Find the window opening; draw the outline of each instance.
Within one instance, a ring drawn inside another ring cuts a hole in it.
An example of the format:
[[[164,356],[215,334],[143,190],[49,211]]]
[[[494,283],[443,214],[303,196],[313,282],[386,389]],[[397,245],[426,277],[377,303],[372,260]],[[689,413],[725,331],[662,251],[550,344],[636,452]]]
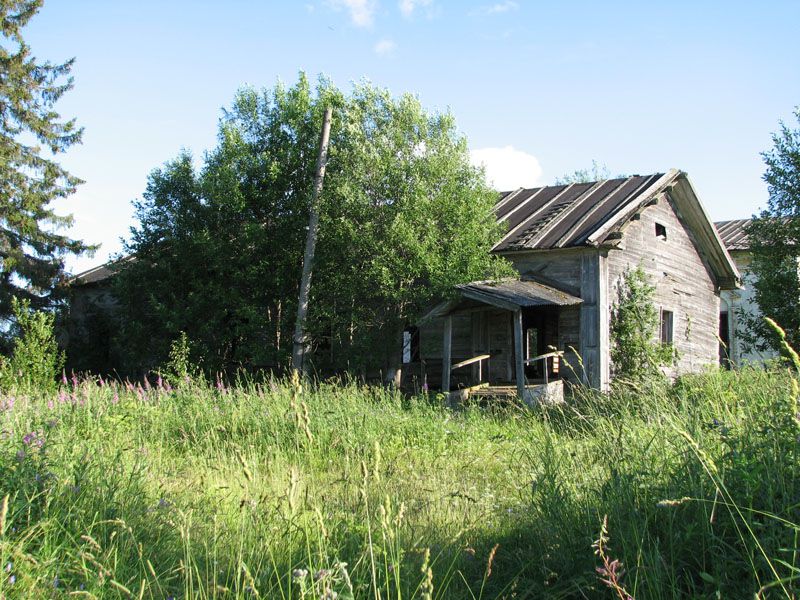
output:
[[[665,225],[659,223],[655,223],[655,233],[656,237],[664,241],[668,240],[667,239],[667,230]]]
[[[663,310],[661,311],[660,326],[660,340],[662,344],[669,345],[673,344],[673,311]]]

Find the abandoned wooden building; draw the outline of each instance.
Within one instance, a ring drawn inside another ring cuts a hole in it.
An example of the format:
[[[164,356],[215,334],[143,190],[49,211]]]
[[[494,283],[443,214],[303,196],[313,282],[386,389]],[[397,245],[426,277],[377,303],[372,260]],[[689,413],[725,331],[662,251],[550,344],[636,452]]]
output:
[[[512,191],[501,194],[495,206],[496,218],[507,226],[506,233],[491,251],[507,258],[519,273],[516,280],[478,281],[456,286],[453,299],[434,306],[423,320],[404,334],[402,381],[405,389],[442,389],[457,396],[478,395],[517,395],[527,400],[560,398],[565,381],[580,382],[601,390],[607,389],[614,372],[610,363],[610,316],[619,283],[625,271],[641,265],[655,287],[655,301],[660,315],[659,340],[674,346],[677,357],[667,374],[676,375],[720,364],[721,315],[732,315],[733,298],[739,297],[740,274],[684,171],[672,170],[666,173]],[[73,281],[72,313],[76,329],[85,329],[97,319],[86,307],[114,304],[109,292],[115,262],[77,275]]]
[[[437,305],[418,326],[406,333],[404,381],[419,381],[445,391],[460,390],[459,395],[512,393],[530,401],[543,397],[558,399],[563,380],[579,381],[605,391],[611,379],[609,321],[616,290],[625,271],[641,265],[655,286],[655,299],[660,317],[659,339],[675,347],[677,358],[669,370],[672,375],[700,370],[719,362],[720,293],[739,287],[739,273],[684,171],[672,170],[668,173],[518,190],[501,194],[495,208],[497,218],[508,226],[507,232],[492,250],[510,260],[519,274],[519,280],[470,283],[456,287],[456,299]]]
[[[749,335],[748,318],[760,318],[761,313],[755,298],[754,289],[755,275],[752,270],[752,254],[746,229],[752,219],[741,219],[718,222],[715,225],[722,240],[741,275],[742,289],[722,291],[720,305],[721,363],[727,367],[738,367],[743,365],[760,363],[778,357],[778,352],[774,350],[764,350],[759,347],[760,340]]]

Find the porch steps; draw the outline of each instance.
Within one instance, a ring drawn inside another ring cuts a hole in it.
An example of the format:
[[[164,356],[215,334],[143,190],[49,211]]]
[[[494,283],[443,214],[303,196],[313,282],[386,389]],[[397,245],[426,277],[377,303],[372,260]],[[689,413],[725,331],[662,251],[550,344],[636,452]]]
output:
[[[509,401],[516,400],[518,396],[516,386],[491,386],[486,383],[449,392],[449,401],[451,405],[461,404],[470,399],[482,402],[489,400],[498,401]],[[563,381],[557,380],[547,383],[529,383],[525,389],[524,403],[530,406],[542,403],[549,404],[555,404],[564,402]]]

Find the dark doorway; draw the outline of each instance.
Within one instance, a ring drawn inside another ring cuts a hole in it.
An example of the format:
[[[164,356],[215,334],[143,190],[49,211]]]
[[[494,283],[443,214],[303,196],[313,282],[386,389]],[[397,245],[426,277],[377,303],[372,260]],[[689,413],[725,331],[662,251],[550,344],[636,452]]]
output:
[[[522,323],[524,336],[523,345],[524,359],[529,359],[550,352],[552,348],[557,346],[558,338],[558,309],[553,307],[543,307],[522,310]],[[546,363],[548,371],[548,376],[553,376],[553,361],[549,359],[545,361],[537,361],[525,366],[525,374],[527,379],[544,379],[544,369]]]
[[[729,316],[729,312],[721,312],[719,316],[719,360],[721,367],[731,370],[732,364],[730,353],[730,339]]]

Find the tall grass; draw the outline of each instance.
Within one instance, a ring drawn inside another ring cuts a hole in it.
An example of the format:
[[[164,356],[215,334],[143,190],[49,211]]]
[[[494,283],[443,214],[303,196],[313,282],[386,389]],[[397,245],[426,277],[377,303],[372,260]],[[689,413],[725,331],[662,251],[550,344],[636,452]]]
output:
[[[57,393],[0,397],[0,520],[0,598],[83,596],[109,598],[617,598],[622,590],[633,598],[791,598],[798,588],[800,503],[798,421],[790,374],[747,370],[681,379],[674,387],[659,385],[609,396],[579,395],[569,405],[532,411],[472,407],[453,412],[427,397],[406,398],[388,390],[339,382],[303,386],[289,381],[242,381],[233,386],[191,380],[171,389],[165,382],[129,385],[85,379],[62,384]]]

